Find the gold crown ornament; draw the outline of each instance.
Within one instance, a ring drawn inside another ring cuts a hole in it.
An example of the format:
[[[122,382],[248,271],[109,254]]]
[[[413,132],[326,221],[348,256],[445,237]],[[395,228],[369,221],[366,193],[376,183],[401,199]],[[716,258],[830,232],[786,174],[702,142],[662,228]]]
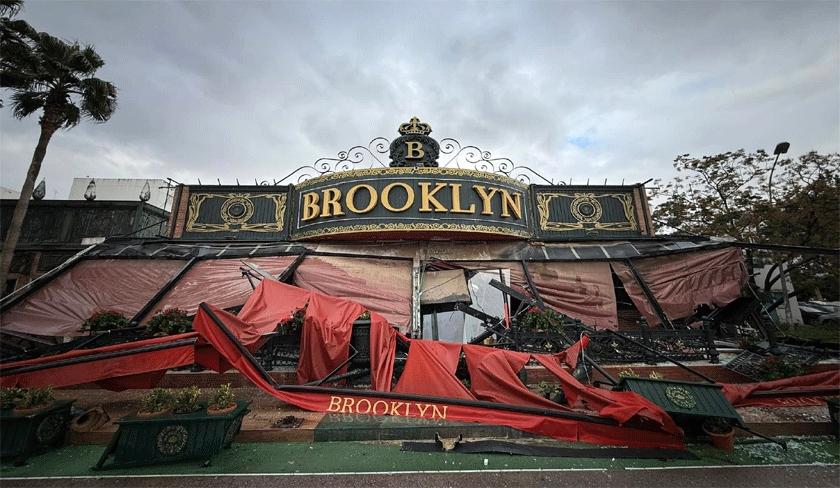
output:
[[[413,116],[408,123],[404,123],[399,126],[398,132],[402,135],[414,134],[418,134],[427,135],[432,132],[432,128],[429,124],[420,122],[419,118]]]

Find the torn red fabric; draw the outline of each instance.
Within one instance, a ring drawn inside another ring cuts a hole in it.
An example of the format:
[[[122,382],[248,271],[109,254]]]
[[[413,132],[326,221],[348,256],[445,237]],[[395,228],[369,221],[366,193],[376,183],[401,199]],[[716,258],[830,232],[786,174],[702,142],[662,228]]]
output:
[[[554,402],[530,391],[522,382],[517,375],[530,359],[531,355],[527,353],[510,351],[474,345],[463,345],[470,376],[472,393],[479,399],[493,402],[542,408],[568,410]]]
[[[253,350],[260,338],[276,330],[278,324],[290,319],[295,312],[306,306],[300,346],[300,354],[296,380],[301,384],[324,378],[348,359],[350,339],[354,320],[365,311],[363,306],[351,300],[329,296],[272,280],[262,280],[237,316],[232,316],[230,330],[241,342]],[[384,317],[375,312],[370,312],[371,320],[370,347],[373,366],[372,377],[374,389],[389,391],[397,333],[388,324]]]
[[[460,357],[462,344],[419,340],[411,342],[407,361],[403,372],[394,390],[394,392],[467,399],[475,400],[472,393],[456,378],[455,373]]]
[[[682,431],[668,414],[658,406],[640,395],[633,392],[622,392],[612,391],[581,384],[577,379],[561,367],[555,356],[547,355],[534,355],[535,359],[558,378],[565,395],[571,405],[597,411],[601,416],[614,419],[621,424],[628,422],[635,418],[646,419],[658,424],[666,432],[676,435],[682,435]]]
[[[796,406],[810,406],[823,405],[825,402],[824,397],[840,396],[840,370],[835,370],[781,379],[772,381],[740,384],[722,384],[724,396],[736,407],[757,406],[775,407]],[[759,392],[776,394],[769,396],[750,396]],[[805,390],[810,390],[807,394],[797,394]]]
[[[275,387],[263,374],[257,365],[241,354],[234,339],[227,336],[213,320],[211,313],[223,324],[236,317],[207,305],[208,312],[200,308],[193,325],[196,331],[228,361],[257,387],[282,401],[307,410],[325,412],[401,416],[440,420],[476,422],[507,426],[521,430],[564,440],[635,447],[652,447],[679,448],[683,447],[681,436],[655,429],[623,427],[593,420],[559,417],[563,413],[551,414],[546,408],[545,413],[512,411],[501,405],[465,405],[450,403],[444,398],[433,398],[425,399],[393,393],[365,392],[299,386]]]
[[[103,381],[102,386],[109,389],[123,390],[137,384],[149,385],[154,376],[141,377],[138,375],[163,371],[172,368],[193,364],[195,360],[193,342],[188,340],[196,338],[197,334],[193,332],[184,334],[162,337],[92,349],[79,349],[56,355],[42,357],[0,365],[0,386],[41,387],[49,385],[59,387]],[[15,368],[43,366],[42,368],[26,372],[14,373]],[[186,343],[181,345],[173,344],[186,339]]]

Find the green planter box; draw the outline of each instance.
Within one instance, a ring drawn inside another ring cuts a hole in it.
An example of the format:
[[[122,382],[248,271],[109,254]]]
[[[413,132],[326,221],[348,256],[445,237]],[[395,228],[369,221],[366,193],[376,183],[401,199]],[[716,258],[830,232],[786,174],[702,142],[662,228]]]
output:
[[[23,464],[30,455],[53,447],[57,447],[63,444],[71,416],[70,411],[73,400],[56,401],[49,407],[39,411],[22,415],[10,409],[0,411],[0,456],[4,459],[15,458],[15,464]]]
[[[621,379],[617,389],[624,391],[632,391],[646,398],[659,406],[674,418],[675,422],[686,430],[689,435],[698,433],[703,420],[712,417],[720,417],[730,420],[733,424],[742,425],[742,419],[730,402],[723,396],[722,387],[716,384],[651,379],[627,377]]]
[[[201,459],[208,463],[212,457],[223,448],[229,447],[236,434],[240,431],[243,418],[248,412],[249,401],[237,401],[237,407],[229,413],[216,415],[209,415],[205,408],[190,414],[174,414],[152,417],[128,416],[116,422],[119,427],[94,469],[118,467],[127,467]],[[105,464],[109,457],[113,457],[113,462],[106,466]]]

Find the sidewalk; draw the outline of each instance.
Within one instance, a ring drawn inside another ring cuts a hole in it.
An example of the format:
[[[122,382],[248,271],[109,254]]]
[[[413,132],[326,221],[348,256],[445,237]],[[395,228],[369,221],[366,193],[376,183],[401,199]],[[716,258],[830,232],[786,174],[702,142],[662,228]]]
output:
[[[29,464],[19,467],[4,464],[0,470],[0,477],[7,479],[21,477],[44,477],[148,475],[279,473],[351,473],[479,471],[535,470],[544,469],[604,469],[611,470],[692,466],[821,465],[834,465],[840,474],[840,445],[832,438],[789,438],[787,452],[774,444],[750,440],[740,441],[732,453],[725,453],[705,445],[689,445],[689,450],[701,458],[695,461],[629,460],[625,459],[541,458],[522,456],[474,454],[401,452],[399,442],[237,443],[215,456],[210,467],[200,467],[200,461],[117,470],[90,471],[105,448],[100,445],[83,445],[67,446],[51,452],[30,458]],[[593,447],[587,445],[552,442],[546,444],[568,447]]]

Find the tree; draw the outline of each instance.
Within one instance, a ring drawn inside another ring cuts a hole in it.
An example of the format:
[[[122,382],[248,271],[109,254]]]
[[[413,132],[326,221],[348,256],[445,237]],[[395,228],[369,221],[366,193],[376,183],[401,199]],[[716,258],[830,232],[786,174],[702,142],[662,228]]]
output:
[[[13,214],[2,249],[2,261],[0,265],[0,284],[5,284],[33,190],[51,138],[61,128],[69,129],[75,126],[84,118],[100,123],[109,120],[116,108],[117,90],[113,84],[92,76],[105,64],[92,46],[62,40],[46,33],[28,29],[12,18],[19,8],[19,2],[3,2],[2,7],[3,38],[0,50],[3,54],[3,61],[0,65],[0,86],[12,92],[10,101],[13,115],[20,120],[40,111],[40,135]],[[18,7],[7,7],[10,3]]]
[[[768,177],[775,158],[762,150],[750,154],[742,150],[698,158],[685,154],[675,158],[674,166],[681,175],[654,191],[654,199],[662,199],[652,216],[660,225],[681,233],[732,238],[741,241],[832,248],[840,248],[840,155],[809,152],[795,160],[787,159],[779,161],[771,182]],[[825,295],[836,299],[840,290],[840,265],[835,258],[811,259],[792,274],[801,297]]]

